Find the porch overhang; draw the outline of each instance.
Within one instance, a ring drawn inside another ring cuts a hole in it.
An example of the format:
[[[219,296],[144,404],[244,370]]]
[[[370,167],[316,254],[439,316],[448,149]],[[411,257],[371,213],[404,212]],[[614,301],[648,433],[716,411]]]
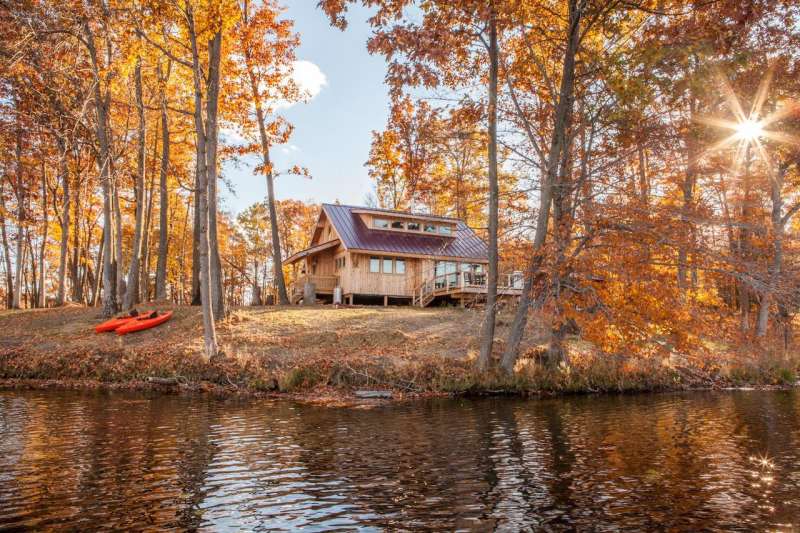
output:
[[[339,238],[334,240],[302,250],[296,253],[284,260],[284,264],[292,264],[302,259],[328,249],[338,246],[340,242]]]

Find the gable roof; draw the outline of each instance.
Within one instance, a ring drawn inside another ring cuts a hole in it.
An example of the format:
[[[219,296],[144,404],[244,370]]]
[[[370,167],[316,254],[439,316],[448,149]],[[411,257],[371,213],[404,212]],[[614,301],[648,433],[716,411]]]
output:
[[[412,213],[391,210],[332,204],[323,204],[322,208],[338,234],[345,248],[364,251],[461,258],[482,261],[488,261],[488,252],[486,244],[462,220],[444,217],[432,217],[428,215],[416,214],[421,217],[434,218],[456,223],[455,237],[443,237],[431,235],[373,230],[366,226],[359,215],[353,212],[361,210],[378,211],[389,214],[408,215]]]

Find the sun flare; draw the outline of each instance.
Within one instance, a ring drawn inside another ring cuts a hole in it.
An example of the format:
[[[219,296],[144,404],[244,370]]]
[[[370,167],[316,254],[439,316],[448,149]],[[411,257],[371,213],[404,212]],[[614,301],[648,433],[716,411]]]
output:
[[[740,122],[736,127],[736,134],[741,140],[752,141],[761,138],[764,134],[763,124],[759,121],[751,119],[747,119]]]
[[[709,116],[697,117],[696,121],[712,127],[730,131],[730,134],[708,148],[701,157],[736,145],[734,167],[738,168],[750,152],[748,148],[753,147],[757,155],[767,163],[769,158],[764,144],[769,141],[777,143],[800,146],[800,139],[788,133],[774,129],[766,129],[788,116],[800,112],[800,103],[793,101],[782,101],[776,110],[762,117],[762,111],[768,95],[772,78],[771,69],[761,82],[755,95],[748,114],[727,79],[720,74],[719,79],[722,92],[733,115],[733,120],[724,118]]]

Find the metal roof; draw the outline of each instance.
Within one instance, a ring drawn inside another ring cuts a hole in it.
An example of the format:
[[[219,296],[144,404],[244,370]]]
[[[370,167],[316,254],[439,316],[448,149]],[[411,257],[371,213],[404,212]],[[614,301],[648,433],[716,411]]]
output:
[[[412,213],[362,207],[331,204],[323,204],[322,208],[333,225],[346,248],[366,251],[472,259],[482,261],[488,261],[488,252],[486,244],[462,220],[443,217],[436,217],[456,224],[456,231],[454,237],[395,232],[385,232],[368,228],[353,210],[367,210],[408,215]],[[421,218],[429,215],[419,214]]]

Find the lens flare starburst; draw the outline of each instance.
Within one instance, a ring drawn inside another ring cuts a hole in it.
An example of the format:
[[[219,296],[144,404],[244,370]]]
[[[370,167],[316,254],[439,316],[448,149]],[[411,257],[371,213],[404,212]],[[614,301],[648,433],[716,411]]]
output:
[[[697,121],[706,125],[729,131],[729,135],[707,149],[702,156],[736,146],[734,165],[738,168],[746,156],[750,152],[749,148],[755,148],[762,160],[769,165],[769,159],[764,143],[771,142],[800,146],[800,138],[770,127],[787,117],[800,111],[800,104],[793,101],[783,101],[775,105],[775,109],[768,114],[763,114],[772,79],[772,68],[760,83],[749,112],[745,111],[739,98],[725,77],[719,76],[722,91],[729,108],[735,117],[732,119],[709,116],[698,117]]]

